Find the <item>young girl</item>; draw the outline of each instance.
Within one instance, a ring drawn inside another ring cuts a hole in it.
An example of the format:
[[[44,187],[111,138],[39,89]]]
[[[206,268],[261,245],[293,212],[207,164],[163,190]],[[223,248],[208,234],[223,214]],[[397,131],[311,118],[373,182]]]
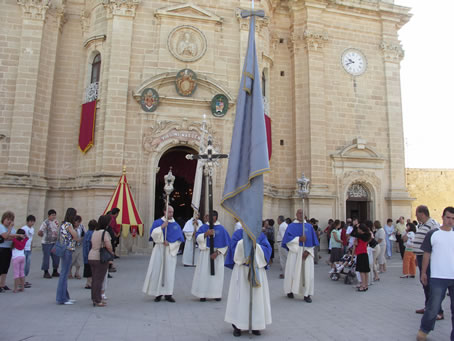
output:
[[[17,237],[13,239],[12,261],[14,272],[14,293],[24,290],[25,278],[24,270],[25,264],[25,254],[24,249],[28,239],[27,237],[23,238]],[[16,234],[21,235],[25,235],[25,230],[19,229]]]
[[[404,242],[406,242],[406,246],[403,261],[403,275],[399,278],[415,278],[416,272],[416,267],[415,262],[416,256],[413,252],[413,241],[415,236],[416,230],[416,226],[412,223],[407,223],[406,227],[406,234],[402,236]]]
[[[356,271],[360,273],[361,283],[357,291],[364,292],[368,290],[368,276],[370,269],[368,257],[367,250],[368,243],[371,238],[371,234],[369,230],[366,225],[360,224],[355,234],[356,238],[354,248],[354,253],[356,256],[357,261],[356,266]]]

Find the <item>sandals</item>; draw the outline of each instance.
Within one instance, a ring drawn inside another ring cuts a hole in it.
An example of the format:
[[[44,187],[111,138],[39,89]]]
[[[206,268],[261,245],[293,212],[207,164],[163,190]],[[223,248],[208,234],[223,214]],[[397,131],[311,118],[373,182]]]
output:
[[[368,290],[368,288],[365,288],[361,287],[356,290],[359,292],[364,292]]]
[[[91,289],[91,286],[87,285],[83,288],[87,289]]]
[[[105,307],[107,304],[105,302],[101,302],[99,303],[93,302],[93,306],[100,307]]]

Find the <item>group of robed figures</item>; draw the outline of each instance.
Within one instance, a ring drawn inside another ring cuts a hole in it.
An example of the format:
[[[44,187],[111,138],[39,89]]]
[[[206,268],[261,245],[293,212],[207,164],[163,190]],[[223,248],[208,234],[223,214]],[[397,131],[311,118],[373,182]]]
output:
[[[193,257],[192,263],[197,264],[194,273],[191,293],[203,302],[207,299],[221,300],[224,277],[224,266],[233,270],[230,283],[226,307],[225,321],[233,325],[233,336],[240,336],[242,329],[256,335],[272,322],[269,292],[266,270],[271,256],[271,246],[262,231],[262,215],[264,191],[263,174],[269,170],[268,138],[266,132],[263,102],[255,43],[255,16],[264,17],[264,11],[241,11],[242,18],[250,17],[248,46],[236,106],[236,113],[225,185],[220,205],[242,224],[242,229],[235,231],[231,238],[225,228],[217,222],[217,214],[212,207],[212,178],[213,153],[212,141],[208,140],[207,153],[192,158],[204,161],[209,173],[209,224],[202,224],[197,219],[183,231],[173,218],[173,208],[168,205],[169,193],[165,188],[167,195],[167,206],[163,217],[155,221],[150,230],[150,239],[154,244],[143,288],[144,293],[155,297],[155,301],[160,301],[164,295],[166,301],[174,302],[173,292],[178,250],[186,234],[192,253],[188,252],[185,257]],[[319,244],[311,225],[306,223],[303,230],[302,212],[300,217],[297,212],[297,221],[289,225],[282,244],[289,252],[285,274],[284,290],[288,297],[293,298],[293,294],[304,296],[305,301],[310,302],[310,297],[313,293],[313,248]],[[194,250],[196,243],[199,251]]]

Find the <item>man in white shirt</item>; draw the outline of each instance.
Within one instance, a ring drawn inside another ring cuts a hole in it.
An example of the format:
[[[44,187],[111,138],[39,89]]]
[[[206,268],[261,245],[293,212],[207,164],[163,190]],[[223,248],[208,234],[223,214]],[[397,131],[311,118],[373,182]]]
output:
[[[29,215],[26,220],[26,224],[22,228],[25,232],[26,237],[27,236],[28,240],[24,248],[25,260],[24,274],[26,278],[27,277],[29,273],[30,269],[31,259],[32,246],[32,242],[34,234],[34,225],[36,221],[36,220],[35,216],[31,215]],[[32,284],[26,281],[25,282],[24,287],[26,288],[30,288]]]
[[[440,228],[430,230],[424,239],[421,248],[424,252],[420,279],[423,285],[430,283],[430,290],[428,303],[426,305],[417,336],[417,341],[426,341],[428,333],[434,329],[437,316],[441,308],[441,304],[445,296],[446,290],[448,290],[451,298],[451,305],[452,315],[454,311],[454,233],[453,229],[454,225],[454,207],[445,207],[442,218],[443,223]],[[450,339],[454,341],[454,318],[452,318],[452,329]],[[427,275],[427,269],[430,262],[430,279]]]
[[[285,265],[287,260],[288,250],[282,247],[281,243],[286,230],[288,225],[285,221],[285,219],[283,215],[279,216],[277,221],[278,221],[279,226],[277,236],[277,241],[279,256],[281,273],[279,277],[282,279],[284,278],[285,269]]]

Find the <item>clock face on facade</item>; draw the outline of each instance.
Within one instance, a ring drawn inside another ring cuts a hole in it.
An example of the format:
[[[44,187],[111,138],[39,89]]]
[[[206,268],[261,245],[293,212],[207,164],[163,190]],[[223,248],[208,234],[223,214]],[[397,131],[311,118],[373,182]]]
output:
[[[356,49],[350,48],[346,50],[342,53],[341,61],[342,65],[346,71],[350,74],[354,76],[358,76],[364,73],[367,67],[367,61],[363,53]]]

